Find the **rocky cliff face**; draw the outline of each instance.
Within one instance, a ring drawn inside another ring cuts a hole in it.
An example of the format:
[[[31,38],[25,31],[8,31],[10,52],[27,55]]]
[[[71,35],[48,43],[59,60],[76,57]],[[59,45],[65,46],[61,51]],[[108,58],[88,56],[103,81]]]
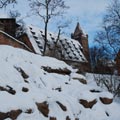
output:
[[[0,120],[114,120],[118,120],[120,117],[119,110],[120,112],[120,104],[113,102],[113,96],[109,93],[104,91],[96,86],[91,86],[84,76],[76,73],[77,70],[72,69],[72,68],[63,62],[53,58],[48,57],[44,57],[19,49],[14,48],[7,46],[0,46],[0,105]]]

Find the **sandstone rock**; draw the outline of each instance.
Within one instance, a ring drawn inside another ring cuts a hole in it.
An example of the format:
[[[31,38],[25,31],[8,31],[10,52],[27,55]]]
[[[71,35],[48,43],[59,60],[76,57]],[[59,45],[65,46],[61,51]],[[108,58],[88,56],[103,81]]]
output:
[[[87,81],[84,79],[79,79],[80,82],[84,84],[87,84]]]
[[[79,103],[80,101],[80,105],[81,104],[86,108],[92,108],[94,104],[98,103],[97,102],[97,100],[95,99],[91,101],[83,100],[85,99],[80,99]]]
[[[66,68],[62,69],[56,69],[48,67],[43,66],[42,68],[49,73],[56,73],[66,75],[70,75],[71,71],[70,70]]]
[[[22,110],[18,109],[20,110],[13,110],[9,112],[8,117],[12,119],[12,120],[16,120],[16,119],[22,112]]]
[[[54,117],[50,117],[50,120],[58,120]]]
[[[75,73],[72,75],[72,79],[75,80],[77,80],[83,84],[87,84],[87,81],[85,76],[81,74]]]
[[[60,107],[63,111],[67,111],[67,110],[66,106],[65,106],[61,103],[58,101],[55,102],[60,106]]]
[[[32,109],[28,109],[24,112],[28,114],[29,114],[33,113]]]
[[[16,120],[18,116],[22,113],[22,110],[18,109],[19,110],[11,110],[11,111],[6,113],[0,112],[0,120],[3,120],[7,118],[11,118],[12,120]]]
[[[49,112],[48,105],[46,101],[42,102],[44,103],[36,103],[38,110],[46,117],[48,117]]]
[[[110,104],[114,101],[112,100],[114,99],[105,97],[100,97],[100,101],[104,104]]]
[[[8,118],[8,114],[6,113],[0,112],[0,120],[4,120],[4,119]]]

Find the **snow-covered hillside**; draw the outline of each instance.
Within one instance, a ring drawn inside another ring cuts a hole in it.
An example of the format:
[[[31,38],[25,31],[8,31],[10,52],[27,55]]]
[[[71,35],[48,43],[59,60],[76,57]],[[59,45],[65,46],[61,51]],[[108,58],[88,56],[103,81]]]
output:
[[[119,113],[120,109],[120,105],[112,100],[112,95],[109,93],[104,91],[96,86],[97,85],[93,86],[93,84],[89,84],[84,76],[77,74],[75,70],[63,62],[49,57],[44,57],[19,49],[14,48],[9,46],[0,46],[0,120],[120,120],[120,115]]]

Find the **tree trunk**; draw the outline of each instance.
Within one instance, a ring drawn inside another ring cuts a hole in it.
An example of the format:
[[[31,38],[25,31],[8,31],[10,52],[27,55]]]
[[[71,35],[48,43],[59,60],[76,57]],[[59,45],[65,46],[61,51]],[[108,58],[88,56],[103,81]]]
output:
[[[45,1],[46,3],[46,14],[45,27],[45,31],[44,29],[45,35],[44,42],[44,46],[43,57],[45,55],[47,42],[47,35],[48,23],[49,20],[48,11],[49,10],[48,5],[49,5],[47,0]]]
[[[47,42],[47,27],[48,23],[46,21],[45,26],[45,32],[44,45],[43,56],[45,55]]]

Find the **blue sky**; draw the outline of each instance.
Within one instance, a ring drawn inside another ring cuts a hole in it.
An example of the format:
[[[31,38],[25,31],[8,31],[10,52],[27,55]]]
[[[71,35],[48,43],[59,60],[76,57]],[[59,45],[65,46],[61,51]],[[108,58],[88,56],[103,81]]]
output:
[[[100,29],[100,25],[102,21],[102,18],[106,10],[107,5],[110,3],[110,0],[65,0],[66,4],[67,5],[71,7],[68,9],[66,14],[64,18],[61,19],[63,19],[71,21],[71,22],[68,29],[67,27],[65,30],[68,34],[66,35],[70,35],[71,32],[74,32],[75,27],[77,22],[79,22],[81,26],[81,27],[89,36],[89,40],[90,46],[93,45],[93,41],[94,37],[96,31]],[[26,1],[28,0],[18,0],[18,5],[17,5],[14,7],[7,7],[7,9],[0,10],[1,15],[2,14],[6,14],[9,9],[16,10],[14,9],[18,9],[21,12],[22,16],[26,16],[25,15],[30,13],[28,8],[29,8],[27,3]],[[35,17],[25,18],[24,19],[27,24],[32,24],[40,27],[43,28],[43,25],[41,19],[38,17],[37,17],[33,16]],[[57,31],[55,22],[51,22],[49,26],[49,31],[55,32]]]

